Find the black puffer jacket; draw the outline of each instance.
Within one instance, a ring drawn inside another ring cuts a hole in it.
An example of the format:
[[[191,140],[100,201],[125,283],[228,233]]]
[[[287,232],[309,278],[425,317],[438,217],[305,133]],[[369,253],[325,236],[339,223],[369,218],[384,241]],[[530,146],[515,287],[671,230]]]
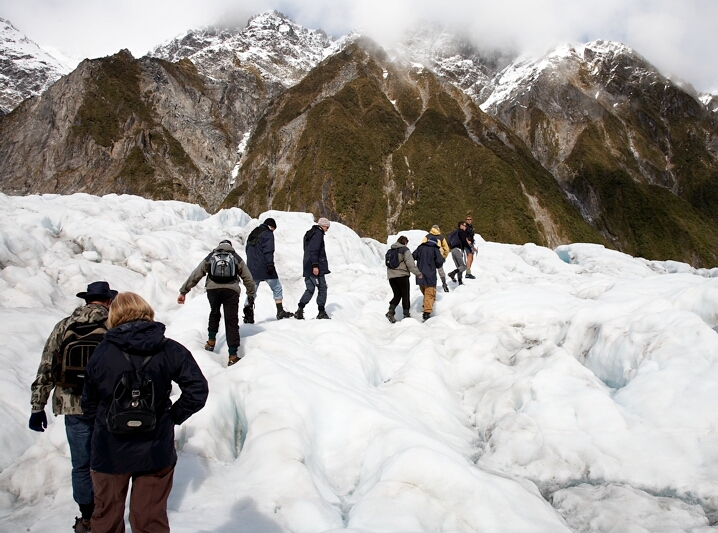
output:
[[[319,225],[315,225],[305,234],[304,243],[303,270],[303,276],[308,277],[313,276],[313,268],[317,267],[319,271],[319,275],[325,275],[330,273],[325,247],[324,238],[324,232]]]
[[[177,458],[174,446],[174,424],[180,424],[203,407],[209,394],[207,382],[191,354],[184,346],[168,338],[163,345],[165,326],[158,322],[136,321],[123,324],[108,331],[104,339],[96,349],[86,368],[85,386],[82,398],[83,413],[95,421],[91,450],[91,469],[99,472],[115,474],[157,470],[176,463]],[[136,368],[140,367],[145,356],[153,355],[144,370],[153,377],[157,418],[156,428],[151,432],[126,435],[112,434],[108,429],[106,420],[108,410],[116,384],[123,372],[132,369],[123,355],[123,351],[129,354]],[[172,405],[169,397],[173,380],[181,389],[181,397]]]
[[[247,264],[255,282],[263,281],[269,279],[277,279],[278,277],[274,263],[274,258],[275,244],[273,232],[265,224],[261,224],[251,232],[247,240],[246,248]]]

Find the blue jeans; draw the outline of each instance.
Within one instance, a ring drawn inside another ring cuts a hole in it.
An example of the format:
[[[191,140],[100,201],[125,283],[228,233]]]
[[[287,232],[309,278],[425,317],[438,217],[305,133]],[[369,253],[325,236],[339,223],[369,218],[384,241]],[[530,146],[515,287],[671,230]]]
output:
[[[66,433],[71,454],[73,498],[80,505],[92,504],[94,500],[93,487],[90,472],[90,459],[91,443],[94,425],[81,415],[65,415],[65,421]]]
[[[283,293],[282,286],[278,278],[273,279],[269,279],[265,280],[255,281],[256,290],[258,291],[259,285],[262,281],[266,282],[272,291],[273,297],[275,301],[281,301],[283,298]],[[247,306],[248,304],[248,298],[245,298],[245,302],[244,305]]]
[[[306,289],[299,302],[299,307],[304,308],[314,295],[315,288],[318,288],[317,304],[320,310],[324,308],[327,300],[327,285],[324,275],[304,277]]]

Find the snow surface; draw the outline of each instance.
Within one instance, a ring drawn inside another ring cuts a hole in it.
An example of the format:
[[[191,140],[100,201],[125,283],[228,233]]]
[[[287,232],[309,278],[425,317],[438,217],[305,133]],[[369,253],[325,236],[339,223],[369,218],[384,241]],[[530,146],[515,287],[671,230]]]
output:
[[[174,532],[562,532],[714,532],[718,499],[718,270],[697,271],[682,263],[645,261],[595,245],[577,244],[551,249],[481,242],[473,267],[477,278],[438,296],[433,318],[421,323],[421,294],[412,282],[412,317],[391,325],[384,316],[390,295],[382,259],[387,244],[363,238],[336,222],[325,235],[330,266],[328,311],[333,320],[314,320],[315,304],[307,306],[307,320],[275,320],[273,299],[265,283],[259,289],[255,325],[241,325],[243,360],[229,369],[223,330],[215,354],[203,350],[209,306],[200,286],[191,292],[184,307],[175,303],[177,292],[191,270],[220,239],[230,237],[238,248],[258,222],[237,208],[210,215],[197,206],[179,202],[156,202],[129,196],[56,195],[13,197],[0,197],[0,365],[0,531],[54,532],[68,527],[78,511],[71,496],[69,453],[62,420],[51,416],[48,430],[40,435],[29,430],[30,392],[43,345],[54,324],[81,302],[74,296],[93,280],[107,279],[115,289],[137,291],[152,303],[169,336],[189,347],[211,384],[208,404],[175,431],[179,460],[168,510]],[[285,289],[285,307],[293,311],[302,292],[301,241],[314,219],[311,214],[270,211],[278,224],[276,264]],[[406,231],[413,249],[425,232]]]

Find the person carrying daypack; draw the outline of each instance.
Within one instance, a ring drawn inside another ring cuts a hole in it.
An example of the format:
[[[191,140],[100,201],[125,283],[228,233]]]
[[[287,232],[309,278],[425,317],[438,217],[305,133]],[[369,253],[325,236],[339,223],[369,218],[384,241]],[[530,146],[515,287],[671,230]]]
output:
[[[422,243],[432,240],[436,243],[440,250],[442,256],[445,261],[450,252],[450,247],[446,239],[441,233],[439,226],[435,224],[421,242]],[[446,275],[443,266],[438,268],[439,275],[442,283],[443,292],[449,292],[449,288],[446,281]]]
[[[475,242],[475,230],[472,224],[473,219],[471,214],[467,214],[465,220],[466,227],[465,229],[468,242],[468,246],[465,250],[466,256],[466,279],[476,279],[474,275],[471,272],[471,267],[473,263],[474,254],[476,253],[477,249]]]
[[[436,241],[429,240],[419,245],[412,255],[422,276],[417,276],[416,281],[423,295],[423,312],[422,317],[424,321],[430,318],[436,298],[436,289],[437,279],[436,270],[443,265],[444,261]]]
[[[246,247],[247,264],[257,288],[262,281],[266,282],[272,291],[277,311],[276,315],[277,321],[294,316],[291,312],[285,310],[282,303],[283,297],[282,285],[279,280],[274,261],[275,242],[274,237],[274,232],[277,226],[276,221],[272,218],[268,218],[253,230],[247,238]],[[246,299],[244,309],[244,323],[254,323],[254,315],[253,306],[249,306],[249,297]]]
[[[404,318],[410,317],[410,274],[415,274],[418,278],[422,277],[421,271],[417,267],[413,258],[411,252],[407,246],[408,242],[408,238],[404,236],[400,236],[394,244],[392,244],[386,255],[387,275],[388,280],[393,293],[393,297],[389,303],[389,309],[385,316],[392,323],[396,323],[395,310],[400,301],[402,304],[403,314]]]
[[[109,309],[107,333],[86,368],[86,378],[82,398],[82,410],[94,426],[91,448],[91,473],[95,491],[96,506],[92,518],[92,530],[100,533],[125,531],[124,518],[126,494],[131,480],[129,521],[133,532],[170,532],[167,511],[167,500],[170,494],[177,457],[174,440],[174,426],[181,424],[205,405],[209,392],[207,382],[191,353],[179,343],[164,336],[165,325],[154,321],[154,311],[142,297],[134,293],[124,292],[116,297]],[[179,386],[180,394],[174,404],[170,399],[173,381]]]
[[[104,280],[88,284],[86,291],[78,293],[77,297],[85,300],[85,305],[76,308],[70,316],[60,321],[53,329],[45,345],[35,381],[31,385],[32,413],[29,422],[29,428],[42,433],[48,425],[44,408],[52,392],[52,408],[55,416],[64,415],[66,432],[71,456],[73,497],[79,507],[81,516],[76,518],[73,528],[76,533],[90,532],[90,522],[94,507],[94,494],[90,471],[90,444],[93,432],[93,424],[82,414],[81,397],[84,384],[85,368],[96,347],[102,340],[107,330],[106,325],[110,303],[117,294]]]
[[[222,240],[218,246],[203,259],[180,288],[177,300],[178,304],[184,304],[187,294],[206,274],[207,278],[205,285],[210,307],[208,327],[208,339],[204,348],[209,351],[214,351],[221,315],[221,308],[224,308],[225,327],[229,353],[228,367],[239,361],[238,350],[240,344],[239,325],[239,299],[241,292],[238,279],[241,279],[246,289],[249,303],[253,307],[256,289],[250,270],[232,246],[231,240]]]
[[[457,223],[457,229],[451,232],[448,237],[448,242],[451,249],[452,258],[457,268],[448,274],[452,281],[456,283],[458,278],[458,284],[461,285],[463,284],[462,276],[464,271],[466,271],[466,264],[464,258],[464,254],[472,247],[466,232],[466,224],[463,220]]]
[[[315,288],[319,289],[317,298],[318,312],[317,319],[330,319],[325,309],[327,298],[327,286],[325,276],[330,273],[325,247],[324,236],[330,225],[330,221],[323,217],[304,235],[303,275],[306,289],[299,301],[298,309],[294,316],[298,319],[304,319],[304,308],[309,302],[313,296]]]

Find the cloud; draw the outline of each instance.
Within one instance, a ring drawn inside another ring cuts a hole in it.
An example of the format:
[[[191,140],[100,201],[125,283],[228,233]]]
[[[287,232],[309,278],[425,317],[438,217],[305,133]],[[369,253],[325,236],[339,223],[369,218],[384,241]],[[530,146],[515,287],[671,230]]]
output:
[[[545,49],[564,41],[583,42],[596,39],[620,41],[633,48],[665,73],[679,77],[691,83],[699,90],[718,90],[718,35],[714,27],[718,17],[718,3],[714,0],[591,0],[403,0],[178,0],[116,0],[109,2],[86,0],[0,0],[0,16],[6,18],[38,44],[51,46],[77,57],[97,57],[128,48],[136,56],[142,55],[158,44],[190,29],[212,24],[227,26],[243,25],[251,15],[270,9],[277,9],[304,26],[323,29],[331,35],[338,36],[356,28],[384,44],[394,42],[408,28],[420,21],[431,21],[451,26],[467,33],[478,44],[484,47],[510,47],[518,50]]]

